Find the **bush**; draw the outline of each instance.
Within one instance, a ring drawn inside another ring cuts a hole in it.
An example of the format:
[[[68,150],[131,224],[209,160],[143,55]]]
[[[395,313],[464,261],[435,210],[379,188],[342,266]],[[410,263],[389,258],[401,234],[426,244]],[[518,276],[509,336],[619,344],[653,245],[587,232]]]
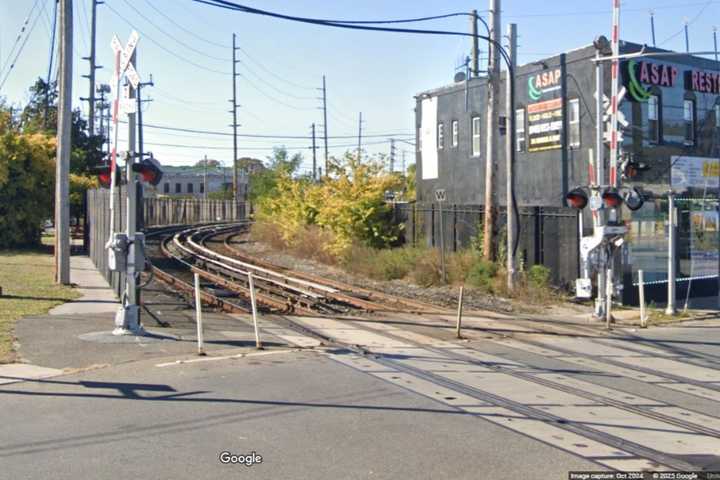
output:
[[[440,284],[442,283],[441,264],[438,250],[428,250],[425,255],[419,258],[415,265],[415,266],[410,275],[413,282],[418,285],[423,287],[427,287]]]
[[[545,289],[549,287],[550,283],[551,272],[549,268],[543,265],[534,265],[527,271],[527,279],[530,286],[534,288],[541,289]]]
[[[491,292],[494,290],[495,278],[498,272],[498,268],[495,263],[480,259],[478,259],[472,266],[467,277],[467,282],[471,285],[486,291]]]

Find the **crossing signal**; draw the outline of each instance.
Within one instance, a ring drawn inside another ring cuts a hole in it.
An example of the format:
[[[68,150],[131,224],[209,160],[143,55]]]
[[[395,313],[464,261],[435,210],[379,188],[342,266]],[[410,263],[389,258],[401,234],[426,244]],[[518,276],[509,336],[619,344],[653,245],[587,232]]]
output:
[[[110,188],[112,175],[110,165],[101,165],[93,168],[93,172],[96,174],[99,185],[103,188]],[[116,186],[118,179],[116,176]]]
[[[632,211],[638,210],[643,206],[644,202],[643,196],[634,186],[633,188],[629,188],[624,197],[624,201],[626,206]]]
[[[565,198],[567,202],[571,207],[576,209],[581,210],[585,208],[588,202],[588,198],[587,194],[583,188],[577,187],[566,194]]]
[[[634,160],[631,156],[621,163],[620,169],[623,179],[631,179],[636,177],[638,173],[644,171],[649,170],[650,167],[644,162]]]
[[[153,186],[157,186],[162,179],[163,173],[150,159],[144,159],[139,162],[132,165],[133,172],[140,176],[141,180],[148,183]]]
[[[622,197],[615,188],[609,188],[602,192],[601,197],[604,203],[607,208],[617,208],[621,206],[623,202],[623,198]]]

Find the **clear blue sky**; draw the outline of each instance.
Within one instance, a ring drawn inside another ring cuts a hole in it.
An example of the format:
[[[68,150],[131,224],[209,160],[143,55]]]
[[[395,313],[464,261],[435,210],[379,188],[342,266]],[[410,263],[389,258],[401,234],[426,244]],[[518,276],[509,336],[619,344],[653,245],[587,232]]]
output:
[[[241,48],[238,90],[240,133],[298,135],[309,134],[311,122],[322,123],[319,98],[322,74],[328,76],[329,135],[357,135],[357,113],[363,111],[364,131],[370,134],[413,131],[413,94],[451,82],[457,61],[469,52],[469,38],[352,31],[307,25],[214,8],[188,0],[105,0],[107,5],[100,5],[97,39],[98,63],[106,67],[98,71],[98,82],[108,82],[112,63],[111,39],[116,33],[124,44],[133,27],[140,32],[137,69],[144,81],[152,73],[156,86],[145,89],[145,97],[155,100],[144,107],[145,123],[187,128],[230,132],[231,36],[235,31]],[[597,34],[609,34],[611,0],[557,0],[551,1],[505,0],[503,7],[503,32],[508,21],[518,23],[520,63],[589,44]],[[720,0],[630,0],[623,2],[621,38],[642,43],[650,43],[649,10],[654,8],[658,46],[684,50],[683,21],[690,21],[690,50],[711,50],[713,21],[720,13]],[[0,0],[0,66],[6,67],[15,38],[36,1],[43,7],[26,45],[0,94],[15,105],[27,99],[27,89],[37,76],[47,75],[53,0]],[[242,0],[249,6],[300,16],[346,19],[386,19],[415,17],[478,9],[484,16],[488,1],[370,0]],[[146,145],[164,164],[190,164],[207,155],[230,164],[232,137],[199,135],[146,129]],[[91,0],[74,0],[75,35],[73,103],[87,111],[87,104],[78,98],[88,96],[87,63],[80,58],[89,54],[89,16]],[[302,151],[309,167],[311,156],[307,140],[240,139],[239,155],[265,158],[272,146],[284,143],[292,151]],[[415,26],[468,31],[468,18],[458,17]],[[331,139],[331,154],[340,154],[357,139]],[[367,145],[368,152],[388,152],[389,144]],[[413,146],[398,142],[398,151],[405,149],[410,162]],[[366,142],[383,142],[386,138],[372,138]],[[189,147],[170,147],[157,144],[177,144]]]

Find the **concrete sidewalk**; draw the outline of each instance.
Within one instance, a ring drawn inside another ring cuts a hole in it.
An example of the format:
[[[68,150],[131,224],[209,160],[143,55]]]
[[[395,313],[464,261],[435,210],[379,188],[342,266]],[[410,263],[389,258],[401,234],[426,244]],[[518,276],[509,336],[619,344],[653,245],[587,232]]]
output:
[[[70,278],[72,283],[76,285],[82,296],[78,299],[56,307],[49,311],[49,315],[82,315],[115,312],[120,305],[113,290],[91,261],[88,256],[72,256],[71,261],[71,269]]]

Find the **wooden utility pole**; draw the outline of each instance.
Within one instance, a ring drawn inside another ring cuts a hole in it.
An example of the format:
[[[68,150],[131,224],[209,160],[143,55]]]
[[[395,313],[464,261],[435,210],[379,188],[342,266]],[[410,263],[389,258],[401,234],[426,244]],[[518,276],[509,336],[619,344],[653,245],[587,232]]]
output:
[[[484,217],[484,240],[483,244],[484,258],[489,261],[494,259],[493,243],[495,232],[495,167],[497,156],[498,117],[500,70],[500,57],[496,42],[499,42],[500,20],[500,6],[501,0],[490,0],[490,8],[489,12],[491,23],[487,91],[488,95],[487,108],[486,131],[487,138],[486,147],[485,192]]]
[[[90,53],[88,57],[83,57],[83,59],[88,60],[90,64],[89,70],[89,74],[83,76],[89,79],[89,95],[88,99],[89,104],[88,117],[88,132],[90,136],[93,136],[95,131],[95,95],[96,91],[95,84],[95,70],[101,67],[96,65],[96,37],[97,15],[97,6],[100,2],[97,0],[92,0],[90,35]]]
[[[513,170],[515,161],[516,123],[514,89],[514,77],[517,54],[517,33],[516,24],[510,22],[508,26],[509,54],[511,67],[506,72],[506,170],[506,201],[507,221],[506,225],[507,239],[507,285],[509,290],[514,290],[514,276],[515,272],[514,249],[516,230],[514,211]]]
[[[71,147],[72,89],[73,26],[73,19],[72,0],[60,0],[60,30],[59,79],[59,91],[57,137],[56,172],[55,216],[55,252],[56,282],[65,285],[70,284],[70,243],[69,220],[69,171]]]
[[[316,155],[317,151],[316,142],[316,127],[314,122],[311,126],[312,140],[312,147],[313,171],[312,175],[313,181],[317,181],[317,160]]]
[[[362,122],[363,124],[362,116],[362,112],[359,112],[358,133],[358,139],[357,158],[359,162],[361,159],[361,155],[362,133]]]
[[[323,118],[324,148],[325,170],[326,177],[329,173],[328,167],[329,165],[328,142],[328,131],[327,108],[327,99],[326,78],[323,74],[323,84],[322,88],[323,98],[322,96],[323,104]]]

